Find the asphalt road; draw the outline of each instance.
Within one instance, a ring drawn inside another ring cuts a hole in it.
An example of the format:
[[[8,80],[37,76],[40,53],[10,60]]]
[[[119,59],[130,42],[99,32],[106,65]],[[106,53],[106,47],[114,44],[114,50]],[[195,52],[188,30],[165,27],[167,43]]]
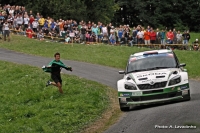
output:
[[[166,133],[200,133],[200,96],[199,98],[200,92],[200,83],[196,81],[190,81],[191,95],[192,99],[191,101],[166,104],[150,106],[146,106],[135,109],[125,113],[125,115],[115,124],[108,129],[105,133],[155,133],[159,132]],[[101,83],[116,89],[116,82],[123,76],[118,74],[118,69],[92,64],[81,62],[65,60],[60,59],[66,64],[73,67],[74,72],[65,71],[64,69],[63,73],[71,74]],[[3,60],[23,64],[27,64],[33,66],[41,67],[46,64],[50,62],[53,58],[47,58],[19,53],[13,51],[2,49],[0,47],[0,60]],[[199,127],[196,129],[181,129],[177,126],[184,126],[187,122],[192,123],[199,123]],[[174,128],[154,128],[157,126],[171,126]],[[62,54],[61,57],[62,59]]]

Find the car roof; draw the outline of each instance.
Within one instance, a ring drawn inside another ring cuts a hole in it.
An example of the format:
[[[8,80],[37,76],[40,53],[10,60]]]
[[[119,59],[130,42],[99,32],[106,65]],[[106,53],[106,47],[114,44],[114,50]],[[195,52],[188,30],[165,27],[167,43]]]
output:
[[[132,54],[130,55],[133,56],[141,56],[145,54],[146,53],[159,53],[157,54],[164,53],[172,53],[172,50],[166,49],[162,49],[160,50],[152,50],[140,52]]]

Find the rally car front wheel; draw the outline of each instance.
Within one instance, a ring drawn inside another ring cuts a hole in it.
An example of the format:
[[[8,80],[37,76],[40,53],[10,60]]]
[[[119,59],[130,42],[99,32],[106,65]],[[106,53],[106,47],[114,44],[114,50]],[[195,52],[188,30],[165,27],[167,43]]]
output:
[[[188,90],[188,94],[184,96],[183,97],[183,101],[190,101],[191,100],[190,91],[191,90]]]
[[[127,103],[122,103],[121,104],[120,99],[119,97],[119,102],[120,110],[123,111],[129,111],[130,109],[130,107],[125,104]]]

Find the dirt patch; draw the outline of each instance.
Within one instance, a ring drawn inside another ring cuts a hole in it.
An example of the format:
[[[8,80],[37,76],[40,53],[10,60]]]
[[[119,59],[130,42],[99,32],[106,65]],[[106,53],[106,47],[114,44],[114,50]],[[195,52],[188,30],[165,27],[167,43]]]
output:
[[[107,93],[108,97],[109,95],[110,103],[110,107],[108,107],[108,109],[104,112],[100,118],[100,119],[97,120],[88,126],[83,129],[82,133],[101,133],[107,129],[112,125],[117,122],[118,122],[119,119],[124,113],[120,111],[119,106],[117,94],[117,91],[111,88],[110,87]]]

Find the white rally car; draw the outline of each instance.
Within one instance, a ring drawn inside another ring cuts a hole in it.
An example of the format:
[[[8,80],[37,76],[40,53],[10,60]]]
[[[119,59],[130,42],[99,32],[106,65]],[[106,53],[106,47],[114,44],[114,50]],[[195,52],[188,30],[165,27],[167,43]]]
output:
[[[119,103],[121,111],[128,111],[131,106],[145,105],[160,102],[170,101],[177,100],[190,100],[190,92],[188,76],[187,70],[182,68],[187,64],[180,64],[177,57],[173,51],[166,49],[156,50],[141,52],[130,55],[130,57],[128,60],[127,66],[125,71],[119,71],[120,74],[124,74],[123,79],[119,80],[117,83]]]

